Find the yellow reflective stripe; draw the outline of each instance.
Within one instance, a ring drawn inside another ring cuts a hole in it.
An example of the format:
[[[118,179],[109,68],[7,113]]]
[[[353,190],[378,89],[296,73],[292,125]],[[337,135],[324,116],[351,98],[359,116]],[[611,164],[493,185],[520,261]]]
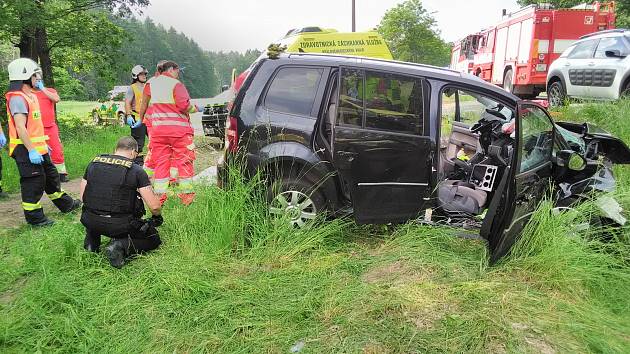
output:
[[[58,199],[64,195],[66,193],[63,191],[59,191],[61,192],[57,192],[50,194],[48,194],[48,196],[50,200],[54,200]]]
[[[154,170],[150,168],[144,167],[144,170],[150,178],[152,176],[154,175]]]
[[[46,135],[39,137],[31,137],[30,139],[32,143],[45,142],[47,141],[45,140],[49,140],[49,137]],[[16,139],[11,139],[11,142],[17,144],[23,144],[22,140],[18,138],[14,138]]]
[[[168,190],[169,180],[168,178],[164,179],[155,179],[154,182],[154,191],[157,193],[164,193]]]
[[[40,203],[30,203],[22,202],[22,206],[24,210],[29,211],[35,211],[33,210],[41,209],[42,207]]]

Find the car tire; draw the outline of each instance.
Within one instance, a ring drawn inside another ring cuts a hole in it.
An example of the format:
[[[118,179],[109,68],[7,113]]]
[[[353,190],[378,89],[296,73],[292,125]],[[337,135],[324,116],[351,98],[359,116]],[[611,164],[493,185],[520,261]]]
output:
[[[504,90],[510,93],[513,93],[513,73],[512,69],[509,69],[505,74],[503,80],[503,86]]]
[[[630,82],[628,82],[624,87],[622,91],[621,90],[620,98],[625,99],[630,99]]]
[[[272,182],[267,189],[267,197],[269,205],[269,211],[270,215],[281,217],[285,217],[293,227],[302,227],[317,218],[324,213],[326,202],[322,194],[318,191],[312,183],[304,178],[286,177]]]
[[[547,94],[548,98],[549,105],[552,107],[558,107],[566,105],[567,98],[566,93],[564,86],[560,80],[552,82],[549,86]]]

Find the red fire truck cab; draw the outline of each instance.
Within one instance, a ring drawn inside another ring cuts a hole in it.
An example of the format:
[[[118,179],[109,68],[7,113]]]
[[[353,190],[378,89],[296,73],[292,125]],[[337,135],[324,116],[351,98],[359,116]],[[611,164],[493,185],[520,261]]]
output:
[[[487,81],[503,87],[508,91],[525,98],[533,98],[545,91],[547,68],[566,49],[581,36],[593,32],[614,28],[615,18],[615,2],[596,2],[590,5],[583,5],[572,8],[556,9],[547,4],[527,6],[516,12],[508,14],[504,12],[503,19],[498,24],[480,32],[468,36],[456,43],[452,49],[451,68],[476,75]]]

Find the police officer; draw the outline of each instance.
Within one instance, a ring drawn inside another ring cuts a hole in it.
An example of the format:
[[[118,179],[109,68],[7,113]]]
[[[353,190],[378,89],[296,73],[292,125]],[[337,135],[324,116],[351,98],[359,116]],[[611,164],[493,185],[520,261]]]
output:
[[[113,155],[102,155],[97,157],[88,165],[81,184],[81,198],[84,203],[81,222],[86,228],[86,236],[84,242],[84,249],[98,253],[102,234],[113,239],[105,250],[111,265],[117,268],[121,268],[130,256],[156,249],[161,243],[156,227],[162,225],[161,206],[159,200],[155,195],[146,172],[139,165],[132,163],[138,154],[138,145],[134,138],[128,136],[119,139]],[[142,219],[145,213],[143,201],[151,211],[152,217],[148,219]]]
[[[142,105],[142,101],[144,86],[147,81],[147,75],[148,73],[145,67],[141,65],[137,65],[132,68],[132,82],[127,91],[125,97],[125,110],[127,118],[126,121],[131,128],[131,136],[135,139],[138,144],[138,151],[142,154],[147,134],[147,128],[141,120],[136,120],[136,115]],[[143,160],[140,157],[137,162],[141,164]]]
[[[27,58],[21,58],[13,61],[8,65],[9,79],[9,89],[5,96],[7,103],[7,111],[9,131],[9,155],[15,159],[20,177],[22,204],[26,221],[33,226],[51,226],[54,222],[45,216],[40,201],[44,191],[60,211],[67,213],[79,208],[82,203],[78,200],[74,200],[61,189],[59,173],[53,164],[49,155],[49,150],[37,98],[32,91],[36,83],[41,77],[41,70],[38,64]]]

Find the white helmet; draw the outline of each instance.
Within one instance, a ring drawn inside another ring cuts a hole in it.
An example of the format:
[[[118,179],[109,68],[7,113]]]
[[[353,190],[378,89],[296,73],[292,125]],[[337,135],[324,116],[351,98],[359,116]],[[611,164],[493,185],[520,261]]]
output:
[[[8,66],[9,81],[22,81],[30,79],[34,74],[39,74],[40,76],[42,72],[40,66],[36,62],[31,59],[27,58],[20,58],[12,61]]]
[[[141,73],[147,74],[148,72],[144,66],[140,65],[137,65],[133,67],[131,72],[132,74],[132,79],[136,80],[138,77],[138,75],[143,74]]]

